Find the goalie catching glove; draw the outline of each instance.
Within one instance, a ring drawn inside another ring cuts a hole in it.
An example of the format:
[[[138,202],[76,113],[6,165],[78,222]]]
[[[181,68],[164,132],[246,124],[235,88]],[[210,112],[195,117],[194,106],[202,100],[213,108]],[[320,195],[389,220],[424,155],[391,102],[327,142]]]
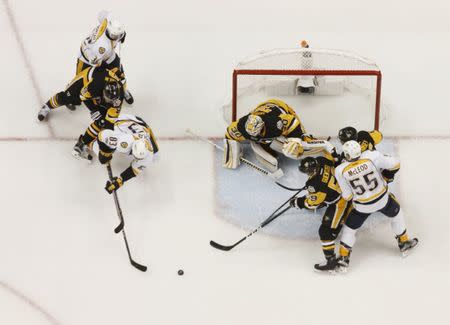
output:
[[[112,183],[109,179],[106,184],[105,189],[109,194],[111,194],[118,189],[123,185],[123,181],[121,177],[114,177]]]
[[[302,139],[296,138],[287,138],[287,142],[283,144],[282,150],[283,154],[288,157],[292,159],[300,159],[303,155],[307,156],[316,155],[320,154],[324,152],[332,153],[335,149],[333,145],[329,141],[316,139],[309,135],[303,135]]]
[[[286,143],[283,146],[282,150],[284,155],[290,158],[294,159],[298,159],[302,155],[304,151],[303,147],[302,142],[300,139],[296,138],[288,138]]]

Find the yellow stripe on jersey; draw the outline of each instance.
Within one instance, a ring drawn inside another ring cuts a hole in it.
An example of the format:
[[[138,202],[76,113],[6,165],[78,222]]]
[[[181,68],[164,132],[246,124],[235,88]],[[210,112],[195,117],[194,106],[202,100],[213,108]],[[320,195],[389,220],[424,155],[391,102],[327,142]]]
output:
[[[348,202],[342,198],[340,198],[338,202],[336,204],[336,208],[331,225],[332,230],[333,229],[336,229],[339,225],[340,222],[344,216],[345,210],[347,206]]]
[[[103,35],[106,30],[108,22],[105,18],[99,26],[96,35],[95,40],[97,40]]]
[[[381,196],[387,191],[387,187],[383,187],[383,189],[379,192],[373,195],[368,198],[364,199],[354,200],[358,203],[366,203],[376,199]]]
[[[346,172],[347,171],[352,168],[354,168],[365,163],[371,161],[368,159],[361,159],[359,160],[358,160],[354,162],[349,163],[349,165],[348,165],[344,168],[342,173]]]

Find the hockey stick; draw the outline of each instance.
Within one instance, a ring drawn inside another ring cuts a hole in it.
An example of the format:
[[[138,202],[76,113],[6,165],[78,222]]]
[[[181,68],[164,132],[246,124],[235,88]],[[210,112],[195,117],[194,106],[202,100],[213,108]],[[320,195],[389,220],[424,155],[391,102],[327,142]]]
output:
[[[248,166],[253,169],[261,173],[274,179],[277,179],[283,176],[283,173],[281,169],[279,169],[273,173],[270,172],[262,168],[248,160],[242,157],[241,156],[240,161]],[[224,151],[224,148],[223,148],[212,141],[206,138],[196,134],[191,130],[187,128],[186,132],[194,137],[210,144],[220,151]]]
[[[290,202],[290,200],[296,196],[307,187],[304,187],[300,189],[292,196],[279,207],[265,220],[255,229],[247,235],[232,245],[226,246],[227,245],[222,245],[216,242],[211,240],[210,243],[211,246],[217,249],[225,251],[228,251],[234,248],[234,247],[238,245],[269,224],[274,220],[283,214],[292,207],[290,206],[289,206],[284,209],[280,211],[286,204]]]
[[[120,224],[114,229],[114,231],[116,234],[123,230],[124,226],[124,220],[122,212],[118,199],[116,191],[113,191],[113,195],[116,207],[117,212],[120,220]],[[113,176],[111,167],[109,163],[105,166],[107,166],[108,175],[111,182],[113,182]]]
[[[300,190],[305,189],[305,187],[301,188],[302,189],[298,188],[294,188],[288,187],[278,182],[275,183],[282,188],[287,190],[290,191],[296,191]]]
[[[139,264],[132,259],[130,250],[129,246],[124,227],[124,220],[121,208],[118,199],[116,191],[113,191],[113,195],[115,203],[118,216],[119,216],[120,222],[119,226],[116,227],[114,231],[117,233],[121,231],[123,236],[126,248],[130,262],[134,267],[143,272],[147,272],[147,266]],[[106,164],[109,177],[111,181],[113,180],[113,176],[111,167],[109,163],[107,165]]]

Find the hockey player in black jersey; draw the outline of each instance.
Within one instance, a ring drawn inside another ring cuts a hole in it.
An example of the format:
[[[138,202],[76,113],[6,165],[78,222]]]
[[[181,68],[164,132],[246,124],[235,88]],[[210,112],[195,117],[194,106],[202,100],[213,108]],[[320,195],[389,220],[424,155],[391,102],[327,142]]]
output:
[[[356,141],[360,144],[362,152],[369,150],[376,150],[375,146],[379,144],[382,141],[383,137],[381,132],[377,130],[370,131],[366,131],[362,130],[358,131],[353,127],[348,126],[340,130],[338,136],[341,143],[343,144],[348,141],[352,140]]]
[[[334,161],[330,154],[326,154],[326,157],[307,157],[301,160],[299,167],[299,171],[308,175],[308,179],[306,183],[308,194],[304,196],[292,199],[290,202],[291,207],[295,207],[301,209],[315,210],[322,207],[326,207],[319,230],[319,235],[322,245],[322,249],[325,256],[326,262],[321,264],[314,264],[315,270],[322,270],[327,264],[336,264],[335,245],[335,241],[341,229],[347,215],[350,209],[350,204],[341,198],[341,191],[334,176]]]
[[[84,158],[89,160],[92,158],[88,150],[88,146],[96,139],[100,131],[104,129],[114,129],[114,124],[119,116],[124,98],[124,91],[121,83],[115,80],[108,80],[105,85],[101,94],[95,93],[92,94],[88,91],[84,94],[85,98],[91,98],[85,102],[91,114],[93,121],[87,129],[84,134],[79,137],[78,141],[74,147],[72,154],[77,158]]]

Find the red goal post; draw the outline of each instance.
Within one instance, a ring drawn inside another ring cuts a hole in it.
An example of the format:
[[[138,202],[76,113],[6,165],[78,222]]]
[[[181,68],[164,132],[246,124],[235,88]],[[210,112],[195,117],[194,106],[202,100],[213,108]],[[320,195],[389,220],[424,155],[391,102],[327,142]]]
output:
[[[370,95],[370,101],[368,104],[374,113],[373,118],[373,128],[378,130],[380,121],[381,85],[382,74],[376,63],[368,59],[346,51],[325,49],[297,48],[295,49],[278,49],[260,53],[260,54],[245,60],[239,63],[234,70],[233,75],[232,90],[231,113],[231,120],[234,121],[238,118],[238,102],[243,88],[252,89],[258,89],[251,83],[261,83],[262,81],[255,77],[256,81],[252,81],[252,76],[264,77],[266,81],[273,76],[273,78],[287,76],[297,77],[304,76],[330,76],[337,76],[345,80],[351,80],[351,84],[356,85],[356,87],[347,87],[350,89],[364,89],[366,93]],[[372,79],[370,82],[361,80],[365,78]],[[240,82],[241,78],[246,78],[245,82]]]

